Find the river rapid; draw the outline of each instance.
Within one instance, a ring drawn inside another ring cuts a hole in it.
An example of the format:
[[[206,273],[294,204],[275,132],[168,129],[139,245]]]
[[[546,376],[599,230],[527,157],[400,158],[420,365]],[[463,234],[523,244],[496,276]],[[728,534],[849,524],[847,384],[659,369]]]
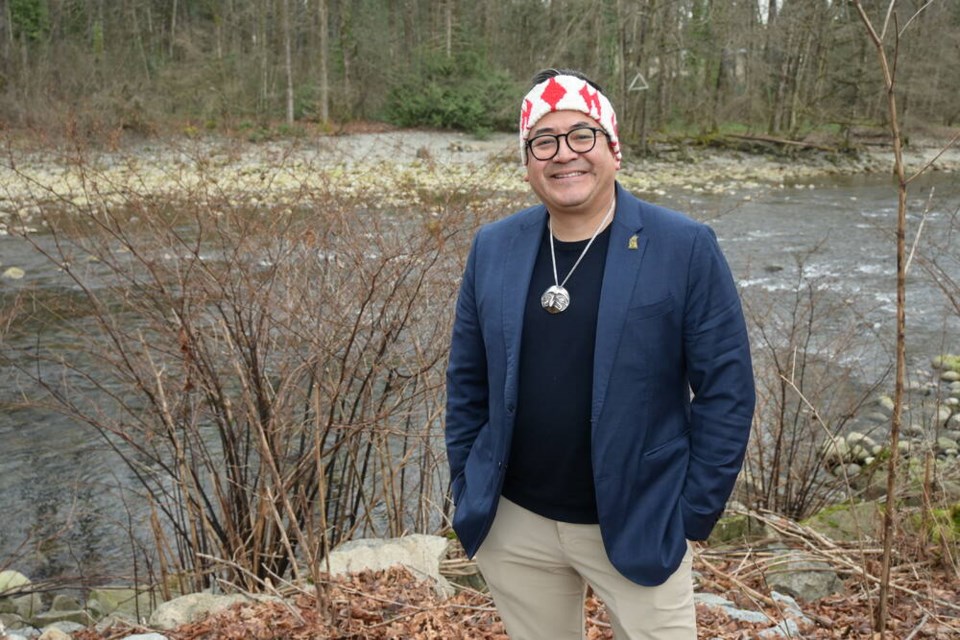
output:
[[[637,195],[708,221],[715,230],[752,314],[768,318],[771,305],[782,309],[792,304],[800,287],[844,308],[833,324],[826,322],[816,339],[830,344],[830,331],[854,336],[858,347],[836,352],[834,365],[855,367],[866,386],[890,367],[895,330],[896,243],[897,197],[895,184],[887,175],[801,176],[784,180],[716,180],[723,188],[703,188],[691,179],[656,182],[642,166],[632,168]],[[0,569],[11,566],[37,580],[44,578],[131,576],[134,551],[150,544],[149,526],[130,473],[89,427],[38,407],[24,407],[17,401],[31,389],[6,361],[0,358],[0,527]],[[960,215],[960,173],[933,172],[910,185],[908,246],[922,227],[918,250],[937,258],[954,282],[960,282]],[[908,279],[907,306],[908,361],[911,372],[928,369],[931,357],[944,352],[960,353],[960,317],[915,258]],[[48,299],[76,295],[66,280],[22,238],[0,235],[0,302],[11,305],[17,292],[39,286]],[[58,343],[67,355],[71,348],[67,335],[55,331],[38,333],[20,327],[1,345],[5,352],[25,359],[38,343]]]

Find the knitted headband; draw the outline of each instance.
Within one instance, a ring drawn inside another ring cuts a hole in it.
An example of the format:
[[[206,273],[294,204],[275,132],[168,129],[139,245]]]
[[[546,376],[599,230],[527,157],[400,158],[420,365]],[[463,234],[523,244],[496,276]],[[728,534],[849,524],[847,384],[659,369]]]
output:
[[[557,75],[533,87],[523,99],[519,126],[521,161],[526,165],[526,142],[536,123],[546,114],[554,111],[569,110],[582,112],[597,121],[606,134],[610,146],[616,158],[618,169],[622,158],[619,142],[616,115],[611,103],[600,91],[591,87],[588,82],[571,75]]]

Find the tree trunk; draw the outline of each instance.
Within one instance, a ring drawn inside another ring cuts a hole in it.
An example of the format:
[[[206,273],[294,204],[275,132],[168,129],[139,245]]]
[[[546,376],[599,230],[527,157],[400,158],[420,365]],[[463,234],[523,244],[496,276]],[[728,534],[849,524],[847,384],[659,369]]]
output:
[[[328,65],[329,52],[328,25],[328,0],[318,0],[319,23],[319,50],[320,63],[319,76],[319,96],[320,118],[321,124],[326,125],[329,121],[329,88]]]
[[[290,13],[290,0],[283,0],[282,6],[283,16],[284,48],[285,59],[284,62],[284,67],[286,79],[286,122],[291,126],[294,122],[294,89],[292,55],[292,39]]]

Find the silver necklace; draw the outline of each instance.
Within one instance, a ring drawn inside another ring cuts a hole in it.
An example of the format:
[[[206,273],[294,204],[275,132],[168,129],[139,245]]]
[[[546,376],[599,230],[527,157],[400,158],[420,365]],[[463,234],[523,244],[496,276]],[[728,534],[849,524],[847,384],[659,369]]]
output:
[[[542,295],[540,301],[543,308],[551,314],[561,313],[569,307],[571,300],[569,293],[564,286],[580,263],[596,238],[611,216],[615,208],[616,198],[614,197],[604,217],[572,267],[561,283],[558,279],[553,236],[551,223],[548,219],[548,227],[554,282]]]

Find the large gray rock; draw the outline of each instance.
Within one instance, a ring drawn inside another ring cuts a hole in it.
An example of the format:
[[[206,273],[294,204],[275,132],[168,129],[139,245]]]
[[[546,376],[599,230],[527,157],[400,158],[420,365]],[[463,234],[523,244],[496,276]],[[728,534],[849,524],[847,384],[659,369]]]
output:
[[[825,562],[814,560],[795,552],[789,552],[778,558],[768,571],[765,577],[767,585],[773,590],[789,595],[802,601],[812,601],[843,591],[843,583],[831,566]]]
[[[179,597],[162,604],[152,613],[149,619],[149,626],[155,628],[163,630],[170,630],[175,629],[183,625],[198,621],[208,616],[225,610],[237,604],[248,603],[252,600],[242,595],[216,595],[208,593],[195,593]]]
[[[440,573],[440,563],[445,558],[449,541],[444,537],[419,534],[389,539],[362,539],[351,541],[339,546],[329,554],[330,575],[340,575],[368,570],[377,571],[399,566],[409,569],[414,575],[427,580],[432,580],[436,590],[442,596],[450,596],[455,591],[448,581]]]

